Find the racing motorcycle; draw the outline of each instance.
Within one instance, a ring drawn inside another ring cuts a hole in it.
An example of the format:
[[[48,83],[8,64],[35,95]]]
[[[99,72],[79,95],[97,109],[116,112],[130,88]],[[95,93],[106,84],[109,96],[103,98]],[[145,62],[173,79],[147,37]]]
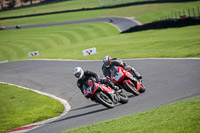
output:
[[[124,104],[128,102],[128,97],[124,94],[121,92],[117,92],[111,89],[110,86],[106,86],[105,84],[101,84],[100,82],[96,83],[95,81],[89,79],[89,80],[86,81],[84,85],[84,95],[86,98],[90,98],[91,100],[101,104],[108,108],[113,108],[118,102]]]
[[[111,76],[107,78],[109,78],[117,85],[121,88],[125,89],[127,92],[131,92],[132,94],[136,95],[136,96],[145,91],[145,86],[141,83],[142,81],[138,79],[132,74],[128,71],[119,66],[114,66],[110,69],[111,75]]]

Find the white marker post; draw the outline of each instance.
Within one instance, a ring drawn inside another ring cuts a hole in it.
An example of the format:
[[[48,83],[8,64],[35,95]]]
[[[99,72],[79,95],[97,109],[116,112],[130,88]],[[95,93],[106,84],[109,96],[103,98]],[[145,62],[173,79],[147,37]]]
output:
[[[96,50],[95,46],[94,48],[86,49],[81,52],[83,52],[83,56],[85,56],[95,54],[97,53]]]
[[[35,51],[33,52],[29,52],[28,56],[29,54],[29,57],[35,56],[39,56],[39,51]]]

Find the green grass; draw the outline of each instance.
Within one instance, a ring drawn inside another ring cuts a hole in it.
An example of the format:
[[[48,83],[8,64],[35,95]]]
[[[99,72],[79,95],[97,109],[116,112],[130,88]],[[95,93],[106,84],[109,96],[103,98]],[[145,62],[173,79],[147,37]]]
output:
[[[114,57],[125,58],[135,58],[168,57],[200,57],[200,34],[199,25],[180,28],[175,28],[159,30],[152,30],[132,33],[124,34],[119,34],[118,30],[110,25],[105,23],[89,23],[85,24],[72,25],[64,26],[60,26],[41,28],[26,29],[14,30],[0,31],[0,38],[1,42],[0,49],[0,61],[7,60],[11,61],[25,59],[41,58],[58,59],[79,59],[83,60],[98,59],[102,59],[105,55],[109,55]],[[88,56],[82,56],[82,50],[86,49],[96,47],[97,50],[97,54]],[[39,51],[39,56],[32,57],[28,57],[28,53],[33,51]]]
[[[90,18],[103,17],[117,16],[126,17],[136,17],[136,19],[143,23],[155,21],[155,20],[165,16],[167,15],[171,15],[171,13],[177,12],[179,11],[186,10],[194,8],[197,10],[196,7],[200,6],[200,1],[195,1],[197,2],[178,3],[174,3],[154,4],[150,4],[131,6],[123,7],[119,8],[105,9],[99,10],[87,11],[75,12],[58,14],[41,16],[35,17],[22,18],[18,19],[2,20],[0,22],[0,27],[5,26],[25,25],[36,24],[53,22],[57,22],[68,21],[86,19]]]
[[[100,5],[98,1],[99,0],[71,0],[69,1],[65,1],[56,3],[40,5],[41,6],[35,6],[27,8],[18,9],[6,11],[5,12],[1,12],[0,17],[18,16],[24,15],[35,14],[35,10],[37,14],[38,13],[42,13],[58,11],[68,10],[72,10],[86,8],[99,7]]]
[[[0,132],[5,132],[12,129],[25,125],[36,122],[41,121],[52,117],[59,116],[61,112],[62,113],[64,109],[63,105],[59,102],[46,96],[40,95],[36,93],[29,90],[25,90],[17,87],[11,86],[4,84],[0,84],[0,100],[1,98],[0,107]]]
[[[5,60],[10,60],[8,61],[15,60],[25,59],[29,58],[28,56],[28,52],[34,51],[38,50],[40,55],[38,58],[70,58],[75,55],[74,59],[75,58],[77,57],[77,52],[79,53],[78,56],[81,56],[80,52],[82,51],[78,48],[88,48],[88,46],[83,44],[79,45],[80,42],[88,42],[89,40],[93,40],[95,41],[90,44],[87,45],[94,45],[96,39],[111,36],[115,34],[119,34],[119,31],[115,28],[109,25],[110,24],[98,23],[89,23],[87,24],[72,25],[66,26],[61,26],[41,28],[26,29],[16,30],[0,31],[0,37],[1,41],[0,50],[0,61]]]
[[[91,125],[77,128],[61,132],[64,133],[105,133],[103,132],[112,133],[199,133],[200,129],[200,98],[194,98],[196,99],[192,99],[165,106],[160,107],[155,109],[139,113],[133,114],[110,120]]]
[[[19,16],[26,15],[35,14],[35,10],[37,14],[38,13],[43,13],[59,11],[68,10],[73,10],[87,8],[92,8],[99,7],[103,6],[99,3],[99,0],[69,0],[71,1],[66,1],[55,3],[37,6],[26,8],[19,9],[15,10],[11,10],[3,12],[2,11],[0,15],[1,19],[2,17]],[[119,5],[119,4],[135,2],[142,1],[149,1],[147,0],[124,0],[120,2],[121,1],[109,0],[101,0],[103,5],[104,6],[115,5]]]
[[[200,57],[200,25],[180,28],[175,28],[160,30],[153,30],[124,34],[119,34],[119,31],[109,24],[101,23],[88,23],[86,24],[79,24],[41,28],[0,31],[0,61],[7,60],[12,61],[24,59],[39,59],[43,58],[58,59],[79,59],[83,60],[92,59],[102,59],[106,55],[121,58],[135,58],[166,57]],[[100,130],[105,128],[107,132],[175,132],[197,132],[200,130],[198,125],[200,124],[199,119],[199,98],[197,99],[159,108],[154,110],[104,122],[99,125],[93,125],[86,127],[71,130],[68,132],[104,132]],[[41,96],[29,91],[22,90],[18,88],[0,84],[0,96],[1,100],[0,105],[0,132],[24,125],[58,115],[62,112],[63,107],[53,108],[50,106],[58,105],[57,101]],[[123,7],[119,8],[108,9],[89,11],[77,12],[43,16],[8,20],[0,20],[0,27],[5,26],[22,25],[65,21],[76,20],[99,17],[114,16],[133,17],[142,22],[150,22],[161,17],[181,10],[200,6],[200,1],[195,2],[179,3],[151,4]],[[38,13],[85,8],[96,7],[100,6],[97,0],[73,0],[65,2],[10,11],[1,12],[0,17],[32,14],[34,9]],[[83,57],[82,50],[87,48],[97,47],[97,54]],[[28,52],[39,51],[40,56],[32,57],[28,57]],[[22,113],[27,115],[24,119],[21,115]],[[20,116],[20,118],[12,118]],[[51,102],[48,104],[45,102]],[[45,114],[40,115],[45,112]]]

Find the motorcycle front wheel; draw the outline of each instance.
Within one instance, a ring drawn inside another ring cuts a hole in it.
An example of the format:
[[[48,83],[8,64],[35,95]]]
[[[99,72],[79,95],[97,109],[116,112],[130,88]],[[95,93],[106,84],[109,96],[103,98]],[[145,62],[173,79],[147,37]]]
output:
[[[126,104],[124,103],[128,103],[128,98],[125,94],[121,93],[119,93],[119,103]]]
[[[113,108],[115,105],[111,99],[104,93],[102,92],[98,92],[97,94],[96,92],[95,98],[97,101],[99,103],[103,105],[108,108]]]
[[[139,94],[138,90],[136,88],[133,84],[131,84],[128,82],[124,82],[124,86],[126,89],[127,90],[136,96],[140,95]]]
[[[142,93],[146,92],[145,91],[145,89],[144,85],[141,85],[139,92]]]

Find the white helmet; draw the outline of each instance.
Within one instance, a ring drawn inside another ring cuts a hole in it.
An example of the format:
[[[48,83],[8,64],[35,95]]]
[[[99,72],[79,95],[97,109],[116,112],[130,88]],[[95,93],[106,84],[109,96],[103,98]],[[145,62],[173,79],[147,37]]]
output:
[[[76,78],[81,79],[83,77],[84,73],[83,69],[80,67],[76,67],[75,69],[74,67],[73,74],[74,74]]]
[[[105,67],[109,67],[110,65],[110,60],[113,59],[109,56],[105,56],[103,60],[103,61]]]

